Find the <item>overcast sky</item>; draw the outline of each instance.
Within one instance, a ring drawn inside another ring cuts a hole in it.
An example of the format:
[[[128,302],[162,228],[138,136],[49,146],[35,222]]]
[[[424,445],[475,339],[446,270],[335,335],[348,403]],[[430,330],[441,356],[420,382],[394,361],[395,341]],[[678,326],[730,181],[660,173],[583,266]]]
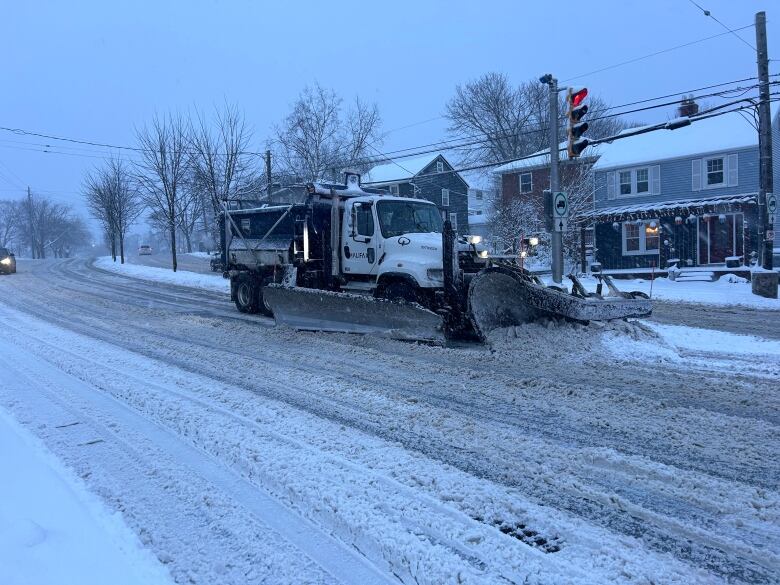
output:
[[[134,129],[158,112],[204,108],[226,101],[240,105],[255,132],[254,148],[262,149],[273,125],[284,117],[301,88],[316,81],[350,99],[355,95],[378,102],[387,136],[382,148],[389,150],[429,143],[446,137],[446,123],[441,116],[455,86],[490,71],[503,72],[517,83],[550,71],[562,81],[630,59],[725,32],[719,23],[705,15],[688,0],[600,1],[380,1],[279,2],[166,0],[41,2],[34,0],[8,0],[4,4],[0,30],[1,55],[0,126],[108,143],[134,145]],[[632,64],[589,75],[576,80],[614,105],[756,75],[755,53],[731,33]],[[104,149],[68,147],[51,141],[0,131],[0,198],[18,197],[26,187],[81,208],[80,186],[84,173],[109,153]],[[780,3],[767,0],[696,0],[731,29],[753,24],[755,11],[767,10],[770,58],[780,58]],[[670,110],[644,114],[639,121],[670,117]],[[755,46],[753,27],[738,33]],[[35,152],[47,143],[64,154]],[[777,63],[771,63],[770,73],[780,72]]]

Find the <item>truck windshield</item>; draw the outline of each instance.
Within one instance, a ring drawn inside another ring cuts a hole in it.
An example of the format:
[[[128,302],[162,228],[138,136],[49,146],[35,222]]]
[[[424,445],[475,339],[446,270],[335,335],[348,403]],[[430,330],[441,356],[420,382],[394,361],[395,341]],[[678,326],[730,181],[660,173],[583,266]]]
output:
[[[396,200],[392,201],[380,201],[376,204],[380,227],[383,237],[388,238],[410,233],[427,233],[431,232],[442,233],[442,220],[438,209],[433,204],[420,202]]]

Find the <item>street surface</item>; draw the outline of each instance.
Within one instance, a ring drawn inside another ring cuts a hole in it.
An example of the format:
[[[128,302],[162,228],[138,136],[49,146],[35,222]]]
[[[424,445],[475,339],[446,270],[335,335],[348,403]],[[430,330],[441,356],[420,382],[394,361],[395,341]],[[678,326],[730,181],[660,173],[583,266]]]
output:
[[[274,327],[272,320],[238,313],[224,294],[143,281],[99,270],[85,259],[19,263],[19,274],[0,279],[0,405],[36,435],[124,519],[179,582],[208,583],[719,583],[777,583],[780,579],[780,398],[780,367],[737,355],[690,350],[675,355],[642,325],[529,327],[485,346],[438,347],[341,334],[301,333]],[[777,338],[778,313],[734,309],[702,310],[693,306],[659,309],[656,320]]]

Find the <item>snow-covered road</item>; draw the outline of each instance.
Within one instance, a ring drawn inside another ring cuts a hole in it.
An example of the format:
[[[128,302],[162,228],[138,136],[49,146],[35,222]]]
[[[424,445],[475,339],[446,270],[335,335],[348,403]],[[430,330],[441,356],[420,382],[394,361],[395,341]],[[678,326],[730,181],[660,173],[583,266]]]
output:
[[[721,338],[732,348],[712,346],[663,326],[620,325],[602,330],[578,327],[527,327],[495,337],[492,347],[441,348],[346,335],[306,334],[275,328],[270,320],[237,314],[224,293],[146,282],[96,269],[86,260],[21,263],[17,276],[0,279],[0,404],[37,435],[127,522],[180,582],[469,583],[648,583],[777,582],[780,575],[779,362],[776,346],[745,339],[767,355],[761,363],[734,346],[741,338]]]

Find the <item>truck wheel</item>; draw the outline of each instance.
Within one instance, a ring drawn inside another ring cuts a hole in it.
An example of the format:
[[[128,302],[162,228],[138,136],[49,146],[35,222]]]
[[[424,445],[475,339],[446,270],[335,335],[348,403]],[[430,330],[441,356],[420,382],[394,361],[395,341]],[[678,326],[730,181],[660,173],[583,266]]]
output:
[[[258,304],[257,305],[259,313],[265,316],[269,317],[273,317],[273,313],[271,307],[265,302],[263,291],[263,287],[269,282],[266,282],[263,286],[259,287],[257,293]]]
[[[420,303],[420,298],[418,292],[414,286],[402,281],[395,281],[388,284],[383,290],[380,297],[393,301],[402,300],[408,302]]]
[[[238,310],[243,313],[258,313],[258,293],[257,288],[249,278],[241,278],[237,283],[236,288],[235,303]]]

